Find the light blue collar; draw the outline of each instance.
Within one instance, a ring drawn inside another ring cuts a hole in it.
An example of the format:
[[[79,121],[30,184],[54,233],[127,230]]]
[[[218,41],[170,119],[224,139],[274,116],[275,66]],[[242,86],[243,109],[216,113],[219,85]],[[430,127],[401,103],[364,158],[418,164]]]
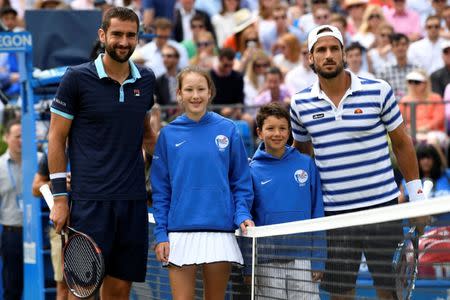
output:
[[[104,78],[108,78],[108,76],[105,71],[102,59],[103,59],[104,53],[100,53],[94,62],[95,64],[96,70],[100,79]],[[134,63],[130,60],[129,61],[132,79],[136,80],[137,79],[141,78],[141,75],[138,69]]]

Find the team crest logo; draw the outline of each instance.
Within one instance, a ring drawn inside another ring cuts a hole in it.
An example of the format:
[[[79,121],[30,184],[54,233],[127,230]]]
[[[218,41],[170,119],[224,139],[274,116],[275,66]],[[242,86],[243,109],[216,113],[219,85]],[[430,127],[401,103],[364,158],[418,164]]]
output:
[[[134,89],[133,92],[134,92],[134,96],[139,97],[140,95],[140,90],[138,89]]]
[[[305,171],[301,169],[298,169],[294,174],[294,178],[299,185],[301,186],[305,184],[305,183],[308,179],[308,173]]]
[[[217,135],[215,139],[215,143],[216,145],[220,151],[224,151],[227,147],[229,144],[229,140],[226,136],[222,135]]]

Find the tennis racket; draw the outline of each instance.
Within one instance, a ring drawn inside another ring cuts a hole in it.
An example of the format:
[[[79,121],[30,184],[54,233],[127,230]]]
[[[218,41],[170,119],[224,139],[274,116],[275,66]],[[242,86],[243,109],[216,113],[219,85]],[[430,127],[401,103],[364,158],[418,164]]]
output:
[[[392,267],[396,278],[396,290],[398,299],[411,299],[413,288],[414,290],[418,269],[418,245],[419,235],[415,226],[412,226],[405,236],[403,241],[399,243],[393,257]],[[425,180],[423,184],[423,192],[426,199],[434,186],[431,180]]]
[[[62,246],[62,251],[63,273],[67,285],[72,294],[79,298],[84,299],[93,296],[101,286],[105,272],[105,267],[103,257],[101,250],[93,240],[89,236],[66,225],[66,232],[61,232]],[[40,190],[50,210],[53,206],[54,202],[53,196],[48,185],[41,186]],[[68,237],[66,242],[66,233]]]
[[[398,299],[411,299],[412,293],[415,286],[415,281],[417,276],[418,254],[418,237],[416,233],[416,227],[414,226],[410,228],[403,241],[399,243],[393,257],[392,266],[395,277],[396,292]]]

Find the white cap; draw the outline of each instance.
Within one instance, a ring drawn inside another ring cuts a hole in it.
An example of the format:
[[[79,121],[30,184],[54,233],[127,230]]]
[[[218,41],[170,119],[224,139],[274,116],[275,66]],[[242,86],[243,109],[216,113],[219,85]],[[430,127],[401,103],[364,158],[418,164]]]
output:
[[[444,49],[450,48],[450,40],[444,40],[441,44],[441,50],[446,50]]]
[[[426,77],[422,74],[420,72],[414,71],[412,71],[406,75],[406,80],[408,81],[410,80],[423,82],[427,81]]]
[[[308,37],[308,49],[310,53],[314,45],[318,40],[319,38],[323,37],[330,36],[334,37],[339,40],[342,46],[343,46],[343,38],[341,33],[337,27],[330,25],[323,25],[316,27],[309,32]],[[319,35],[318,32],[324,29],[329,29],[330,31],[327,30],[322,32]]]

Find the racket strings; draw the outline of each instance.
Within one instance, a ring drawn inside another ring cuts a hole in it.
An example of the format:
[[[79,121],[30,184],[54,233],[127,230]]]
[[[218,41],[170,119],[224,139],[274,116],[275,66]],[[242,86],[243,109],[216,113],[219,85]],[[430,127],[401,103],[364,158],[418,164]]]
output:
[[[96,290],[102,279],[103,273],[102,263],[102,258],[100,254],[98,254],[95,248],[87,238],[81,235],[74,235],[66,246],[64,254],[64,267],[67,284],[73,291],[76,296],[83,297],[89,297]]]

